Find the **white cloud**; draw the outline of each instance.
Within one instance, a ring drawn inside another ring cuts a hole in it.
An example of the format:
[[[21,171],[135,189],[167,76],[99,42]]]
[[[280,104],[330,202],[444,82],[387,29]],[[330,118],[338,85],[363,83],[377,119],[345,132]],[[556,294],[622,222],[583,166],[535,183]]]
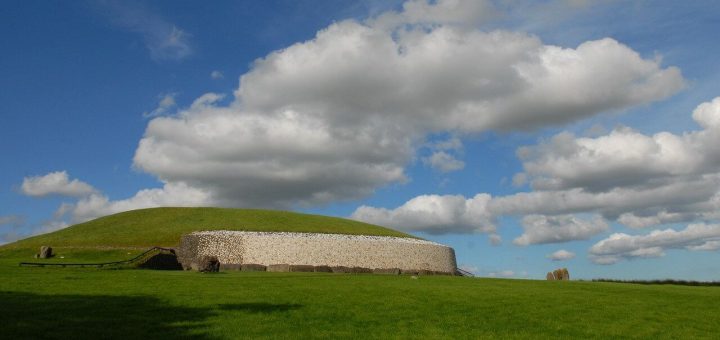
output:
[[[488,237],[490,244],[494,246],[498,246],[502,244],[502,238],[499,234],[493,233],[492,233],[488,235]]]
[[[72,215],[72,221],[78,223],[99,217],[125,211],[146,208],[168,206],[172,207],[183,206],[214,206],[219,205],[211,199],[209,194],[203,191],[188,186],[182,183],[166,183],[162,188],[146,189],[141,190],[132,197],[127,199],[112,201],[107,196],[97,193],[93,194],[83,198],[71,206],[67,206],[61,207],[63,216],[66,211]]]
[[[55,195],[75,197],[80,197],[89,195],[96,192],[94,188],[88,184],[77,179],[70,180],[66,171],[50,172],[43,176],[34,176],[24,178],[21,188],[21,192],[26,195],[34,197],[42,197],[51,195]]]
[[[98,4],[98,8],[114,25],[139,34],[143,37],[145,44],[153,60],[161,61],[164,60],[181,60],[190,56],[193,52],[190,41],[190,35],[186,32],[174,24],[169,22],[164,18],[156,14],[141,4],[124,1],[104,1]]]
[[[480,194],[470,199],[466,199],[461,195],[453,196],[425,195],[416,197],[403,205],[393,210],[363,206],[359,207],[350,217],[354,219],[405,230],[423,231],[430,233],[465,232],[495,232],[495,226],[487,209],[487,205],[491,197],[486,194]]]
[[[423,162],[438,171],[445,173],[460,170],[464,168],[465,164],[464,162],[457,159],[454,156],[443,151],[436,151],[438,152],[433,152],[430,156],[423,158]]]
[[[513,241],[514,244],[524,246],[533,244],[560,243],[575,240],[584,240],[608,230],[609,226],[601,217],[597,216],[589,220],[581,219],[571,215],[550,216],[540,215],[526,215],[522,221],[524,233]]]
[[[677,231],[673,229],[656,230],[644,235],[630,235],[622,233],[614,233],[607,238],[598,242],[590,248],[591,259],[597,264],[612,264],[624,259],[656,257],[660,257],[665,255],[664,251],[668,249],[709,250],[716,250],[720,239],[720,224],[689,224],[685,229]]]
[[[152,111],[143,113],[143,117],[149,118],[166,115],[171,113],[173,109],[177,106],[175,99],[178,93],[168,93],[159,96],[158,106],[154,109]]]
[[[495,277],[508,278],[515,276],[515,272],[511,270],[501,270],[503,271],[490,272],[487,274],[489,278],[490,277],[495,278]]]
[[[700,245],[688,246],[687,249],[695,251],[713,251],[720,250],[720,240],[716,240],[714,241],[708,241]]]
[[[213,70],[210,75],[211,78],[214,79],[220,79],[224,78],[224,76],[222,72],[217,70]]]
[[[400,20],[389,26],[380,24],[380,17],[364,22],[349,20],[335,23],[317,33],[313,39],[287,47],[257,60],[250,71],[242,76],[233,102],[226,105],[210,102],[183,110],[173,117],[159,117],[151,121],[133,159],[135,167],[158,177],[164,183],[181,182],[209,193],[216,201],[239,206],[282,207],[319,204],[362,197],[385,185],[406,181],[405,169],[429,135],[474,133],[494,129],[523,129],[568,122],[610,110],[620,109],[661,99],[681,89],[685,82],[676,67],[662,68],[658,60],[644,59],[631,49],[611,39],[590,41],[572,49],[543,44],[537,37],[505,31],[483,32],[450,24],[451,18],[468,14],[473,2],[441,1],[433,4],[414,2],[406,4],[404,12],[394,13]],[[447,150],[437,149],[426,161],[444,171],[460,169],[464,164]],[[427,27],[428,19],[437,23]]]
[[[564,250],[559,250],[555,252],[546,256],[547,258],[552,260],[553,261],[563,261],[572,259],[575,257],[575,253]]]
[[[567,133],[562,133],[539,145],[520,148],[517,153],[523,162],[525,179],[531,180],[533,191],[495,197],[487,197],[483,206],[483,220],[491,223],[501,216],[523,216],[524,233],[513,242],[522,245],[586,239],[609,229],[605,220],[616,221],[633,228],[651,227],[669,223],[704,221],[720,221],[720,143],[720,96],[697,107],[692,114],[702,129],[681,134],[662,132],[651,135],[645,135],[627,128],[618,128],[605,135],[579,138]],[[663,255],[664,246],[647,246],[616,254],[594,254],[595,263],[614,263],[628,257],[653,257]],[[365,218],[404,223],[403,211],[407,210],[404,205],[395,209],[378,209],[366,206],[359,208],[353,216],[361,220]],[[439,207],[437,214],[443,214],[445,221],[452,221],[465,212]],[[717,242],[705,239],[706,243],[690,244],[686,247],[692,250],[715,249]],[[468,232],[473,228],[458,228],[447,222],[444,228],[436,226],[433,232]],[[581,220],[571,215],[577,213],[601,215],[589,221]],[[453,196],[454,206],[461,206],[464,198],[460,196]],[[427,206],[423,213],[432,216],[432,206]],[[409,201],[427,197],[432,195],[423,195]]]

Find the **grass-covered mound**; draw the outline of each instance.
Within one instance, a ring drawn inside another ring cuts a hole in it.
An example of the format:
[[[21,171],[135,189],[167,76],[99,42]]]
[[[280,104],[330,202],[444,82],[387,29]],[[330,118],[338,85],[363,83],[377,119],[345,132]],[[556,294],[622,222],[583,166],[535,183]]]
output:
[[[54,232],[25,239],[0,247],[1,250],[24,249],[35,249],[43,245],[49,245],[55,247],[102,248],[145,248],[155,246],[173,247],[178,244],[183,234],[201,230],[221,230],[306,232],[363,235],[410,237],[410,235],[379,226],[341,218],[282,211],[247,209],[205,208],[153,208],[130,211],[107,216],[73,226]]]

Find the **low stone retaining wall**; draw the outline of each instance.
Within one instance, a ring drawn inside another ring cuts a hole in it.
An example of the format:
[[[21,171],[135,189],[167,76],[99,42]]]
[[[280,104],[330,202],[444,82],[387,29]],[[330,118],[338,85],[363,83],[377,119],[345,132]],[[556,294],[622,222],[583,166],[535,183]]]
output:
[[[267,266],[268,271],[277,271],[277,268],[301,268],[297,266],[364,268],[370,270],[398,270],[396,272],[455,273],[456,265],[454,250],[447,246],[433,242],[409,238],[372,236],[304,233],[266,232],[222,231],[202,231],[183,235],[178,253],[178,259],[185,269],[195,269],[203,256],[217,256],[223,268],[240,268],[244,264],[253,264]]]

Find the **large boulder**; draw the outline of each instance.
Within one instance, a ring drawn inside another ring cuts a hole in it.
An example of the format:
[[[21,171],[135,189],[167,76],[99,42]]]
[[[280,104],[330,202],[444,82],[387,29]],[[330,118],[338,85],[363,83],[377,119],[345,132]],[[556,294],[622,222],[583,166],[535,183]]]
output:
[[[220,267],[220,263],[217,257],[215,256],[204,256],[200,261],[198,268],[198,271],[205,273],[208,273],[219,272]]]
[[[50,246],[42,246],[40,249],[40,254],[39,252],[38,258],[45,259],[50,258],[53,256],[52,249]]]
[[[568,272],[567,268],[563,268],[562,270],[563,274],[563,280],[570,280],[569,270]]]
[[[552,272],[548,272],[546,276],[546,280],[555,280],[555,277],[553,273]]]

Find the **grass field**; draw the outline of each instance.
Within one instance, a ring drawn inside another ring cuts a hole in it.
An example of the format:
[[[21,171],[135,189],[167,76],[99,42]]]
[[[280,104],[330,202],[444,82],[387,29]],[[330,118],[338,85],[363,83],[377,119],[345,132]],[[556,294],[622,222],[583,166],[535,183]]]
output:
[[[50,245],[54,247],[135,247],[146,248],[154,246],[165,246],[169,247],[177,245],[182,235],[193,231],[204,230],[284,231],[291,232],[305,232],[410,237],[414,236],[383,227],[341,218],[281,211],[246,209],[204,208],[153,208],[125,212],[104,217],[69,227],[53,233],[28,238],[2,247],[3,248],[23,248],[36,250],[42,245]]]
[[[0,247],[0,339],[50,338],[157,339],[183,338],[212,339],[255,338],[445,338],[449,339],[510,338],[716,338],[720,331],[720,287],[693,287],[670,285],[644,285],[613,283],[483,279],[443,276],[391,276],[359,274],[221,272],[215,275],[188,271],[160,271],[131,269],[31,268],[18,266],[19,262],[30,261],[41,243],[55,247],[57,255],[42,262],[102,262],[129,259],[152,245],[175,245],[182,233],[200,229],[286,230],[404,236],[389,229],[346,220],[310,215],[254,210],[200,209],[152,209],[114,215],[59,231]]]
[[[611,283],[486,279],[440,276],[391,276],[354,274],[221,272],[217,274],[177,271],[34,268],[18,267],[17,263],[28,258],[16,250],[0,250],[0,338],[175,338],[226,339],[243,337],[298,338],[342,337],[353,338],[476,338],[500,337],[545,338],[600,338],[621,337],[644,338],[716,338],[720,331],[720,287],[655,286]],[[75,250],[67,255],[81,261],[126,258],[126,250],[116,249],[109,251]]]

